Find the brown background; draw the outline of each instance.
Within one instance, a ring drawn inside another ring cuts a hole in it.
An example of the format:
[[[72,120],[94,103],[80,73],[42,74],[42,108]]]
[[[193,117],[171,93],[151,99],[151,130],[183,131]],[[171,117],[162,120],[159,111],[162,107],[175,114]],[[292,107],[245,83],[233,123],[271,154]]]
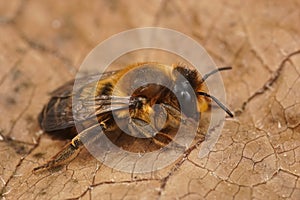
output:
[[[219,1],[215,0],[203,1],[194,0],[182,1],[120,1],[116,0],[90,1],[42,1],[0,0],[0,7],[0,175],[0,199],[63,199],[80,197],[84,199],[283,199],[300,199],[300,25],[300,2],[295,0],[283,1]],[[175,29],[188,35],[203,45],[219,66],[231,64],[234,69],[229,73],[223,73],[227,95],[227,104],[236,113],[235,120],[227,120],[222,135],[213,150],[207,157],[200,159],[196,156],[199,150],[195,149],[166,169],[148,174],[128,174],[116,171],[102,165],[90,156],[86,151],[82,151],[74,161],[65,168],[55,173],[34,175],[30,173],[32,168],[44,162],[62,147],[67,141],[54,140],[39,131],[36,119],[39,112],[48,99],[48,93],[66,81],[72,79],[87,53],[100,42],[112,35],[128,29],[142,26],[159,26]]]

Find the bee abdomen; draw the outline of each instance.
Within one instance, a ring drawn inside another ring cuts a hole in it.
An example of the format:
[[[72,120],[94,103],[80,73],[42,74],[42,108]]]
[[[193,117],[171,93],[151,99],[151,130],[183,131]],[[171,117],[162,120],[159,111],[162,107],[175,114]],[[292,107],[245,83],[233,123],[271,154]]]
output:
[[[55,136],[60,137],[66,138],[70,138],[74,137],[77,133],[75,127],[72,112],[72,105],[71,98],[69,97],[64,98],[56,97],[52,97],[48,104],[44,106],[43,110],[41,112],[38,117],[39,124],[43,131]]]

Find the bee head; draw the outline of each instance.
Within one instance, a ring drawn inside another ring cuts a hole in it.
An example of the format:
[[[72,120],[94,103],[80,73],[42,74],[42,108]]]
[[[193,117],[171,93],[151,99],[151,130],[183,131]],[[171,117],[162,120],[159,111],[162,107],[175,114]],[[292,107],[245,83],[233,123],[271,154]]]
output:
[[[201,91],[197,91],[197,88],[203,84],[207,78],[216,73],[220,71],[227,70],[231,69],[231,67],[225,67],[216,69],[206,74],[201,78],[195,69],[191,69],[187,67],[183,66],[176,66],[174,69],[175,82],[173,90],[175,94],[180,100],[184,105],[187,105],[186,113],[184,114],[191,115],[189,116],[194,115],[194,113],[197,107],[196,105],[197,103],[197,98],[194,98],[196,93],[197,96],[203,96],[209,98],[210,98],[215,102],[231,117],[233,117],[233,115],[227,107],[221,103],[218,99],[213,96]]]
[[[196,110],[197,110],[196,104],[197,98],[195,98],[196,93],[195,90],[197,89],[199,82],[200,79],[198,74],[196,70],[195,69],[191,69],[187,67],[183,66],[176,66],[173,71],[175,79],[174,82],[173,91],[179,100],[182,104],[186,105],[185,108],[186,106],[184,113],[189,116],[194,115]]]

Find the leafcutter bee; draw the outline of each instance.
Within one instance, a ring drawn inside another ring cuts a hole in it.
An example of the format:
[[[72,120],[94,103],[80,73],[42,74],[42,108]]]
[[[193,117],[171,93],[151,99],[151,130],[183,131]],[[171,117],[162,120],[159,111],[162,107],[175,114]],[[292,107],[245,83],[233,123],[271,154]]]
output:
[[[34,171],[47,169],[65,164],[83,145],[82,139],[97,126],[101,127],[104,133],[111,133],[120,128],[117,121],[125,121],[125,128],[132,136],[144,138],[151,138],[158,145],[164,146],[166,143],[161,141],[162,136],[170,140],[167,130],[170,127],[177,127],[183,117],[190,118],[196,118],[196,116],[207,110],[211,99],[232,118],[233,114],[217,99],[204,91],[204,83],[207,78],[213,74],[219,71],[231,69],[231,67],[225,67],[214,70],[202,77],[197,71],[186,66],[176,65],[171,66],[163,64],[151,62],[145,62],[128,66],[121,70],[101,74],[99,80],[99,75],[84,77],[76,80],[79,87],[73,89],[74,81],[67,83],[53,92],[50,100],[39,115],[39,122],[41,127],[45,132],[54,133],[58,131],[68,131],[72,133],[74,137],[64,148],[49,161],[45,164],[35,168]],[[82,125],[82,129],[78,131],[77,124]],[[159,109],[156,109],[154,105],[159,105]],[[78,102],[72,104],[75,98]]]

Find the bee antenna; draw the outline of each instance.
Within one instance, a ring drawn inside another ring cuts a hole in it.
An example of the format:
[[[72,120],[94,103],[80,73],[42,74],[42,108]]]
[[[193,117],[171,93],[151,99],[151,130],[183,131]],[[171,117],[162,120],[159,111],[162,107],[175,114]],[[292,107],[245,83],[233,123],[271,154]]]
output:
[[[218,104],[219,107],[220,105],[220,109],[221,108],[231,117],[233,117],[233,115],[230,110],[215,97],[204,92],[197,92],[197,94],[203,96],[211,98],[214,102]]]
[[[224,67],[216,69],[208,73],[203,76],[201,81],[199,82],[203,83],[207,78],[216,73],[220,71],[227,70],[229,70],[233,68],[229,66],[228,67]]]

